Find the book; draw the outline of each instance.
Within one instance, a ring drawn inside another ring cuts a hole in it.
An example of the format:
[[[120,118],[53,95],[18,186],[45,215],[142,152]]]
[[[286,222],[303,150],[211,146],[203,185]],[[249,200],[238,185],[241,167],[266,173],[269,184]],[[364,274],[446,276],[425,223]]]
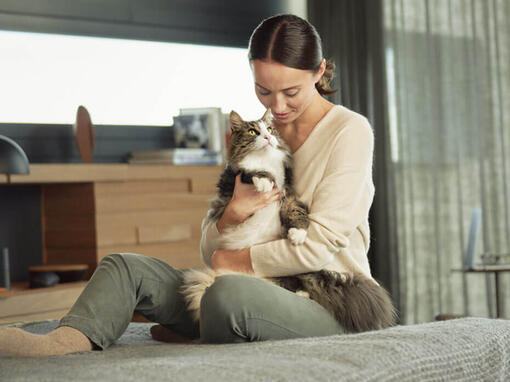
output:
[[[464,266],[465,269],[473,269],[474,267],[475,251],[477,240],[480,223],[481,217],[481,208],[473,208],[472,210],[471,217],[470,228]]]
[[[189,164],[221,164],[223,160],[221,153],[214,152],[206,149],[166,149],[162,150],[156,150],[132,152],[128,159],[128,163],[133,164],[172,164],[176,165]]]
[[[178,165],[221,165],[221,160],[216,157],[205,157],[203,158],[183,158],[161,159],[128,159],[128,164],[155,164]]]
[[[177,156],[186,157],[191,157],[214,156],[219,153],[207,149],[195,148],[171,148],[169,149],[152,150],[140,151],[135,151],[130,153],[130,158],[142,159],[159,158],[172,158]]]

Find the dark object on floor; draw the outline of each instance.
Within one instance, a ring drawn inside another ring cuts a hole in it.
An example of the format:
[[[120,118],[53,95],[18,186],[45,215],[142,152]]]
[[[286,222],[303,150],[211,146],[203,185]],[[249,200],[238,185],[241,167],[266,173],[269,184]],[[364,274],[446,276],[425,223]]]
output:
[[[53,265],[45,265],[35,266],[29,267],[29,279],[32,280],[38,273],[51,272],[58,276],[60,283],[64,283],[82,281],[89,268],[87,264],[57,264]]]
[[[466,316],[458,314],[437,314],[435,318],[436,321],[442,321],[446,320],[457,319],[461,318],[466,317]]]
[[[48,271],[46,272],[38,272],[30,276],[29,284],[29,288],[39,288],[50,287],[55,285],[59,283],[60,279],[58,275],[53,272]]]

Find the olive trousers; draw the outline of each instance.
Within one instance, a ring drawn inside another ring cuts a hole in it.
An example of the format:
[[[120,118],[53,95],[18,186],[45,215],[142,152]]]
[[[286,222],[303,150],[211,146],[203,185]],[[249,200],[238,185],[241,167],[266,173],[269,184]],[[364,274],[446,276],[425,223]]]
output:
[[[235,274],[218,276],[211,286],[207,288],[202,298],[199,324],[193,321],[178,290],[182,283],[182,271],[174,268],[159,259],[132,253],[120,253],[107,255],[100,262],[91,278],[71,309],[59,322],[59,326],[70,326],[84,333],[94,344],[94,349],[104,350],[117,340],[127,328],[135,312],[178,333],[191,339],[200,339],[200,343],[231,343],[322,336],[341,334],[346,332],[329,312],[316,302],[268,282],[253,277]]]

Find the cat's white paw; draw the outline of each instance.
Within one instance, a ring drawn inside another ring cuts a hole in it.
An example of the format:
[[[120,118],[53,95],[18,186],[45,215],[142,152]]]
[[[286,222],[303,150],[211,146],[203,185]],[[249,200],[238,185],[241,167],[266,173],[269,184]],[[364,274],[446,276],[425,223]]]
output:
[[[341,281],[341,283],[346,283],[349,277],[350,276],[346,273],[339,273],[339,277]]]
[[[290,228],[287,235],[289,240],[290,240],[293,245],[299,245],[303,243],[304,242],[306,237],[307,231],[303,229],[294,228]]]
[[[301,290],[297,290],[299,291],[294,292],[298,295],[302,296],[306,298],[310,298],[310,296],[308,292]]]
[[[274,183],[268,179],[267,178],[263,178],[257,177],[254,176],[252,179],[257,191],[262,192],[268,192],[272,190],[274,185]]]

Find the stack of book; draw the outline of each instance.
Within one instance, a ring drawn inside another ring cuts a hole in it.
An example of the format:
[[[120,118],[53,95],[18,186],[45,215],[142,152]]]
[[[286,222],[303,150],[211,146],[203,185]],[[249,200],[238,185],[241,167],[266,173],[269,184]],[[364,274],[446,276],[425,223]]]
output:
[[[139,151],[131,152],[128,159],[128,163],[133,164],[159,164],[182,165],[218,165],[222,163],[223,159],[222,154],[211,150],[198,148],[176,148],[172,149],[168,149],[144,151]]]
[[[158,150],[142,151],[131,152],[128,159],[129,164],[161,164],[184,165],[216,165],[223,164],[226,157],[227,146],[230,133],[229,122],[229,114],[223,114],[220,107],[205,107],[201,108],[181,108],[178,115],[173,117],[173,126],[174,140],[173,144],[174,148]]]

